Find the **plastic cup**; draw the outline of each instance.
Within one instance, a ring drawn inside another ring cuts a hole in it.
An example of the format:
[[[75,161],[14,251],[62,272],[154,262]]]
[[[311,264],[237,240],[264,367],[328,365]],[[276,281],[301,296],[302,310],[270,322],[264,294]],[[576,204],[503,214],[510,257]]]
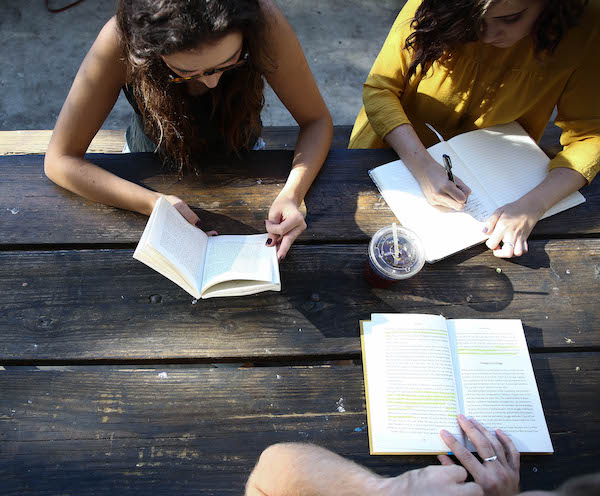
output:
[[[387,226],[376,232],[370,242],[368,252],[368,260],[365,270],[365,278],[372,287],[385,288],[401,280],[412,277],[420,271],[425,262],[425,253],[421,242],[414,232],[402,227],[396,227],[398,242],[398,256],[395,256],[395,249],[393,233],[393,226]]]

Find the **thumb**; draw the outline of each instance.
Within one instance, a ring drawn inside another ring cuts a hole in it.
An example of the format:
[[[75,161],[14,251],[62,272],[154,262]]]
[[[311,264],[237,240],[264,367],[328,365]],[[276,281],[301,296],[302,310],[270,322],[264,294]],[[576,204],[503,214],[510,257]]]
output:
[[[491,216],[487,219],[482,230],[484,234],[491,234],[493,231],[497,223],[503,212],[502,208],[497,210],[493,212]]]
[[[201,222],[199,218],[190,208],[185,202],[181,201],[173,205],[178,211],[190,224],[194,225],[200,229]]]

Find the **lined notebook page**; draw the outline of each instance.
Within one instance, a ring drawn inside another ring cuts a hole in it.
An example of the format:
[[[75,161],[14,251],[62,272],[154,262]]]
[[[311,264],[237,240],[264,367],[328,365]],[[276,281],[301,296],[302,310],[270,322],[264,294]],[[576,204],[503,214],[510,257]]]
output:
[[[494,203],[488,198],[476,179],[470,174],[457,154],[445,141],[430,147],[428,151],[436,161],[443,164],[442,155],[445,153],[449,155],[453,163],[453,172],[472,188],[472,192],[464,210],[459,212],[429,205],[418,183],[411,173],[400,160],[380,166],[370,171],[370,175],[393,212],[403,226],[414,231],[421,239],[425,248],[427,262],[436,261],[468,247],[482,242],[487,238],[482,234],[483,222],[495,208]]]
[[[512,122],[466,133],[452,138],[448,141],[460,156],[471,172],[493,200],[497,207],[516,201],[540,183],[547,176],[549,159],[534,141],[517,122]],[[546,217],[567,209],[584,202],[584,198],[578,191],[560,202],[543,216]]]

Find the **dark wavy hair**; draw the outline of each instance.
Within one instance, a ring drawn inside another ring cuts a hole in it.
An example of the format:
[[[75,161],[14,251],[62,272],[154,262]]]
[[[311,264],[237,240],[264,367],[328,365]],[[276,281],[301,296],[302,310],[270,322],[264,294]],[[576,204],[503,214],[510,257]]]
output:
[[[123,54],[127,67],[127,76],[144,122],[144,131],[158,146],[159,153],[182,174],[184,168],[193,167],[192,156],[207,150],[210,144],[200,130],[202,126],[195,120],[194,99],[185,92],[185,84],[168,84],[170,70],[160,57],[217,41],[231,32],[241,31],[248,56],[248,63],[237,69],[223,74],[216,88],[210,90],[211,108],[211,120],[222,140],[226,152],[238,153],[251,148],[261,131],[260,114],[264,104],[264,76],[275,67],[267,49],[267,26],[264,13],[258,0],[119,0],[116,16]]]
[[[415,75],[418,67],[424,75],[431,67],[433,62],[451,54],[454,49],[460,45],[478,40],[483,17],[495,0],[423,0],[417,10],[411,25],[412,31],[405,42],[405,48],[413,51],[412,61],[408,71],[408,77]],[[536,54],[553,53],[568,29],[576,25],[582,15],[588,0],[546,0],[546,3],[535,24],[532,33]]]

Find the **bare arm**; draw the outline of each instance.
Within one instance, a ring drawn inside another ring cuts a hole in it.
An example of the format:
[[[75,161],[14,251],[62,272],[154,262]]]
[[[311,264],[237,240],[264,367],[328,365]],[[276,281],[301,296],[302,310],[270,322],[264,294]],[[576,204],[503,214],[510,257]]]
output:
[[[55,183],[77,194],[101,203],[149,215],[159,194],[121,178],[91,163],[83,158],[91,141],[115,104],[121,87],[125,84],[125,68],[121,60],[118,34],[115,21],[113,17],[103,28],[84,60],[79,70],[58,118],[45,158],[45,173]]]
[[[295,151],[291,172],[281,192],[271,207],[267,228],[274,240],[281,236],[278,256],[283,258],[293,241],[307,227],[298,209],[321,167],[330,148],[333,131],[332,120],[328,110],[321,96],[295,33],[279,9],[272,0],[263,0],[263,6],[270,21],[270,44],[277,66],[274,72],[268,76],[267,81],[299,125],[300,131]]]
[[[334,453],[314,445],[299,443],[286,443],[271,446],[264,451],[250,477],[246,486],[246,496],[379,496],[421,496],[425,494],[443,494],[447,496],[483,496],[481,489],[476,483],[464,483],[468,473],[461,467],[431,466],[423,469],[410,471],[400,476],[388,478],[380,476],[361,466]]]

